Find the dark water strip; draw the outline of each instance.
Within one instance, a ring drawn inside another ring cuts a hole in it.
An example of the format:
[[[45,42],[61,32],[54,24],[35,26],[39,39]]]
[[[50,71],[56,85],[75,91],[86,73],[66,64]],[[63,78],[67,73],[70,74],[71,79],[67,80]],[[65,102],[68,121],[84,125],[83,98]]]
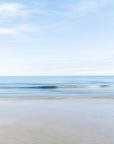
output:
[[[19,86],[21,87],[17,86],[13,87],[14,86],[0,86],[0,89],[14,89],[18,88],[22,89],[20,88],[25,89],[29,89],[27,88],[36,89],[51,89],[64,88],[64,89],[67,88],[65,89],[70,88],[99,88],[97,87],[101,88],[99,87],[103,88],[110,87],[114,87],[114,85],[70,85],[72,86],[68,85],[70,86]]]

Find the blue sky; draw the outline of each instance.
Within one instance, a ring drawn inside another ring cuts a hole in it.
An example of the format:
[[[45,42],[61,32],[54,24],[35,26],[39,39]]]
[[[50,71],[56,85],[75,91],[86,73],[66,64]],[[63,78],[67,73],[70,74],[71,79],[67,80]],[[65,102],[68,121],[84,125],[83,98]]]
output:
[[[113,75],[114,73],[114,0],[50,0],[1,0],[0,3],[0,74],[5,76],[10,75]]]

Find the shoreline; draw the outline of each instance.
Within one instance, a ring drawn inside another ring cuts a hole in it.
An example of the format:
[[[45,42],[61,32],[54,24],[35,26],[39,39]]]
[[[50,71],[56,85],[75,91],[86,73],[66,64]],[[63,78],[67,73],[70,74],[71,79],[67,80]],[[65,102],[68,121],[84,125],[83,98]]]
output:
[[[26,101],[31,100],[88,100],[97,99],[95,100],[100,99],[108,99],[106,100],[110,99],[114,100],[114,96],[84,96],[86,97],[78,96],[80,97],[76,96],[77,97],[73,96],[75,97],[69,96],[71,97],[66,96],[68,97],[59,96],[55,97],[57,96],[51,97],[53,96],[46,96],[48,97],[44,96],[0,96],[0,101],[24,101],[28,100]]]

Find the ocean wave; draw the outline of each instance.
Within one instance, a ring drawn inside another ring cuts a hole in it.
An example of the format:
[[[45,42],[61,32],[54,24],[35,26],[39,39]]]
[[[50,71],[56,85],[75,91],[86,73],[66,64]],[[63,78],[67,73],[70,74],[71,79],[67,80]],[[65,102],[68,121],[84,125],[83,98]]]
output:
[[[71,85],[73,86],[62,86],[58,88],[94,88],[103,87],[101,88],[106,87],[114,87],[114,85],[73,85],[75,86]]]
[[[69,89],[84,88],[103,88],[110,87],[114,87],[114,85],[74,85],[60,86],[53,85],[51,86],[0,86],[0,89],[16,89],[17,88],[22,89],[20,88],[25,89],[23,88],[27,89],[31,88],[32,89]]]

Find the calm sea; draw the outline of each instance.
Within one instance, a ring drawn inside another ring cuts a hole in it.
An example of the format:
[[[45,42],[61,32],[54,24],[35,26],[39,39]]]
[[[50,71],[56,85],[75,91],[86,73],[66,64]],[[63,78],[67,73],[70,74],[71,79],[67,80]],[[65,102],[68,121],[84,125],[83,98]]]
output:
[[[24,77],[18,76],[20,77],[0,77],[0,98],[12,98],[21,97],[19,98],[26,97],[32,97],[49,98],[63,98],[61,97],[67,98],[74,97],[72,98],[87,97],[99,97],[114,98],[114,76],[34,76]]]

